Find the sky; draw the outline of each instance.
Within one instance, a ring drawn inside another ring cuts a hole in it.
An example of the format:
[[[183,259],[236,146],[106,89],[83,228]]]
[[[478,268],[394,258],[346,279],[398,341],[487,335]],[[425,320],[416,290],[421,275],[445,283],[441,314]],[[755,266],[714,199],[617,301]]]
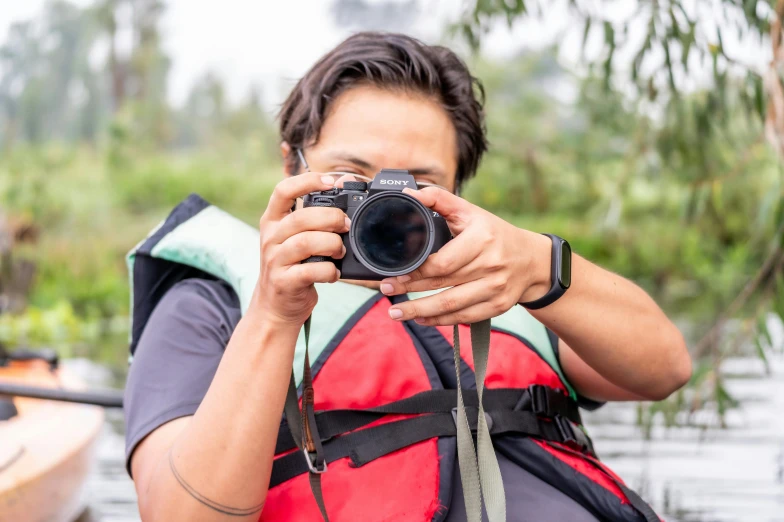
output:
[[[164,49],[173,60],[168,95],[175,104],[182,103],[194,81],[207,72],[217,73],[226,82],[230,99],[241,100],[253,84],[261,87],[264,104],[272,111],[283,100],[295,81],[322,55],[350,34],[353,29],[337,27],[330,13],[330,0],[169,0],[163,21]],[[559,57],[568,67],[580,69],[581,64],[582,27],[570,22],[568,14],[557,1],[543,19],[532,19],[515,25],[511,30],[503,23],[498,24],[483,43],[483,54],[495,59],[525,50],[542,48],[553,43],[556,38],[563,42]],[[431,43],[437,43],[447,24],[459,17],[465,5],[464,0],[419,0],[419,13],[403,31]],[[0,0],[0,41],[12,22],[36,16],[47,0]],[[724,34],[725,48],[731,49],[736,58],[762,68],[769,59],[766,52],[759,53],[759,44],[743,45],[729,32]],[[626,16],[635,3],[625,0],[603,14],[619,18]],[[602,45],[600,29],[589,42],[589,51]],[[710,73],[696,74],[697,83],[705,83]],[[70,0],[79,5],[89,5],[93,0]],[[722,0],[707,0],[707,6],[719,4]],[[701,13],[694,8],[695,17],[710,13]]]
[[[273,106],[281,102],[293,84],[318,58],[350,34],[352,30],[335,26],[329,8],[331,2],[326,0],[219,0],[169,0],[163,22],[164,48],[174,62],[170,78],[170,98],[176,103],[183,102],[192,83],[207,71],[215,72],[225,80],[228,86],[230,98],[237,100],[246,94],[252,84],[261,86],[266,105]],[[419,0],[419,15],[406,32],[432,43],[438,41],[447,23],[459,17],[465,4],[462,0]],[[541,47],[552,40],[552,31],[537,24],[527,24],[531,27],[518,27],[512,34],[508,30],[494,31],[484,49],[489,56],[505,56],[524,47]],[[0,41],[4,38],[11,23],[33,17],[40,13],[46,0],[0,0]],[[78,5],[89,5],[92,0],[70,0]]]

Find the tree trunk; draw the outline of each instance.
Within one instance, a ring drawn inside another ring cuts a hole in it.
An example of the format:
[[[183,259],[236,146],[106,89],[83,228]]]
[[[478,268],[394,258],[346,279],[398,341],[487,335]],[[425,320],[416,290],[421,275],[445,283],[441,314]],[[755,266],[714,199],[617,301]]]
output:
[[[781,84],[784,71],[784,50],[782,34],[782,20],[784,20],[784,0],[778,0],[770,28],[771,32],[772,58],[764,78],[764,82],[767,99],[767,111],[765,125],[766,137],[778,154],[780,158],[784,160],[784,85]]]
[[[124,103],[126,92],[126,78],[124,64],[122,64],[117,55],[116,42],[117,23],[114,8],[113,2],[108,9],[107,16],[107,28],[109,36],[109,63],[112,81],[112,92],[113,112],[117,113]]]

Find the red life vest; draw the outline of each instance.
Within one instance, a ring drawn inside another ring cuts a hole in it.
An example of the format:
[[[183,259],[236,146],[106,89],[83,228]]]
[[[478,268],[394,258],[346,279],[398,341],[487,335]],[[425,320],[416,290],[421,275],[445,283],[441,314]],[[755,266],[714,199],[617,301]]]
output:
[[[324,299],[320,285],[312,339],[319,348],[312,364],[317,424],[329,468],[321,477],[325,506],[331,522],[377,520],[418,522],[441,521],[447,514],[457,460],[453,413],[456,382],[451,327],[424,327],[412,322],[398,323],[388,318],[391,301],[378,292],[342,284],[330,287],[329,299]],[[484,405],[495,449],[522,468],[571,497],[599,519],[612,521],[659,520],[652,510],[594,455],[592,446],[582,427],[573,391],[550,347],[542,348],[544,327],[521,310],[492,323]],[[131,353],[157,300],[177,281],[205,273],[222,278],[234,286],[245,309],[258,269],[258,239],[251,229],[194,195],[175,209],[167,220],[129,254],[134,296]],[[313,521],[322,519],[309,483],[307,460],[297,448],[283,420],[279,434],[270,486],[260,521]],[[461,381],[467,406],[476,406],[476,387],[468,326],[461,326]],[[235,254],[226,253],[232,238],[241,237],[249,242]],[[504,328],[524,320],[539,329]],[[304,346],[298,346],[294,369],[304,355]]]

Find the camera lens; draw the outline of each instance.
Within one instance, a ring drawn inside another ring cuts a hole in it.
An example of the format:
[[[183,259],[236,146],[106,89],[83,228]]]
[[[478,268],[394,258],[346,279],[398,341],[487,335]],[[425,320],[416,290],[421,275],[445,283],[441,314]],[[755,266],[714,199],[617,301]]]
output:
[[[427,209],[415,199],[402,193],[389,192],[374,196],[359,208],[353,219],[352,228],[352,239],[354,250],[361,262],[369,268],[382,275],[398,275],[415,269],[425,260],[432,244],[432,220]]]

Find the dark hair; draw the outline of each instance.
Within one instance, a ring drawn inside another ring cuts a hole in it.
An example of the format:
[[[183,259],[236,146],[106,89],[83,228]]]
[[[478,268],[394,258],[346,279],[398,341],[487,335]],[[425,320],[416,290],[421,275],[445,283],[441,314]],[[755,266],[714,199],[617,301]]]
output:
[[[458,165],[456,176],[457,187],[475,174],[482,155],[487,149],[483,107],[484,91],[480,81],[471,75],[466,65],[455,53],[443,46],[429,46],[407,35],[378,32],[362,32],[348,38],[319,60],[298,82],[283,105],[279,116],[281,138],[295,150],[316,143],[330,103],[346,90],[362,84],[370,84],[386,89],[397,89],[421,93],[434,98],[447,112],[457,131]],[[298,159],[296,154],[289,154],[286,167],[290,173],[298,172]]]

